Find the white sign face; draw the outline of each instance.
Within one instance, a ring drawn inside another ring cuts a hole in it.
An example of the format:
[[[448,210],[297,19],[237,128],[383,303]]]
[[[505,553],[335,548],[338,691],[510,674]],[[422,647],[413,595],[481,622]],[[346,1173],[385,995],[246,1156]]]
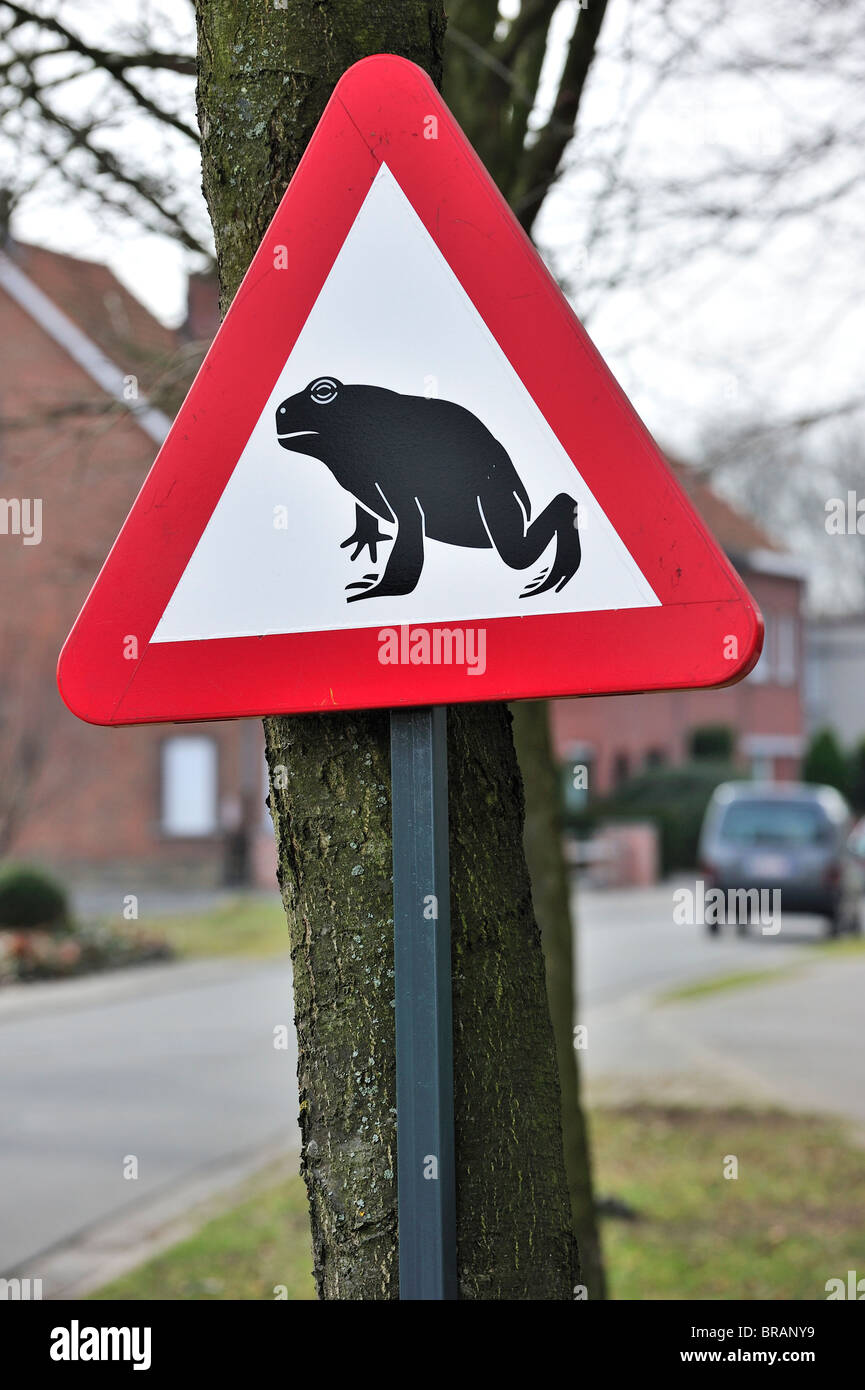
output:
[[[154,643],[327,630],[470,621],[514,616],[656,606],[660,603],[385,165],[381,167],[240,458],[152,637]]]

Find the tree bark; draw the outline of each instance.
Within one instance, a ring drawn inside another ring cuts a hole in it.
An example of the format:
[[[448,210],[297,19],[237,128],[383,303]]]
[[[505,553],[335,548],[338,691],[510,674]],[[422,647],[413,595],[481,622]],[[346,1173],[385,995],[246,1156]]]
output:
[[[303,1169],[310,1200],[315,1274],[321,1298],[397,1297],[392,907],[388,720],[383,713],[271,718],[265,724],[279,870],[294,966]],[[544,969],[522,844],[523,793],[505,706],[454,706],[449,715],[458,1264],[460,1297],[474,1299],[572,1299],[578,1271],[562,1152],[558,1074],[544,986]],[[376,50],[403,54],[440,79],[444,15],[441,0],[344,0],[337,9],[307,0],[290,0],[280,9],[236,0],[196,0],[199,37],[199,115],[203,140],[203,182],[215,233],[223,308],[230,302],[338,77],[351,63]]]
[[[519,16],[498,46],[493,40],[499,8],[495,0],[452,0],[448,12],[459,33],[448,31],[445,96],[529,235],[565,147],[574,129],[587,74],[594,57],[605,6],[593,0],[591,19],[581,10],[569,49],[557,99],[558,113],[553,142],[543,133],[548,175],[542,179],[532,146],[524,145],[528,118],[534,100],[557,0],[537,0],[522,5]],[[528,702],[514,706],[514,736],[525,785],[526,819],[524,840],[536,916],[541,928],[550,1011],[555,1035],[561,1088],[564,1150],[575,1232],[578,1240],[584,1282],[592,1300],[606,1297],[606,1286],[593,1189],[588,1127],[582,1104],[579,1066],[572,1035],[577,999],[570,893],[563,855],[559,808],[561,795],[550,737],[548,703]],[[526,186],[537,184],[537,195],[523,203]]]
[[[555,1037],[562,1099],[563,1144],[574,1228],[579,1246],[583,1281],[592,1300],[606,1298],[606,1283],[594,1196],[588,1124],[582,1104],[579,1059],[573,1036],[578,988],[567,868],[564,861],[560,815],[561,793],[551,745],[548,701],[526,702],[513,706],[514,732],[521,765],[534,771],[525,781],[526,812],[524,842],[531,879],[536,913],[541,928],[549,1005]]]

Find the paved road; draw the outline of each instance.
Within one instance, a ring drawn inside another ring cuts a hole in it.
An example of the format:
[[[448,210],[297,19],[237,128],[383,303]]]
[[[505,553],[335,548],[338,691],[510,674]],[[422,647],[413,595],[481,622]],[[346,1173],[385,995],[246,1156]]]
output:
[[[287,1051],[273,1048],[273,1028],[293,1018],[288,960],[263,963],[216,961],[149,967],[71,982],[36,985],[0,994],[0,1274],[14,1271],[21,1261],[125,1207],[148,1199],[212,1165],[279,1141],[296,1142],[296,1054],[292,1027]],[[122,1175],[126,1155],[137,1157],[139,1178],[130,1181]]]
[[[756,926],[746,938],[738,937],[734,928],[723,928],[719,936],[709,936],[703,926],[685,926],[674,923],[674,892],[689,885],[685,879],[676,882],[639,890],[576,890],[574,904],[578,924],[580,991],[582,1000],[591,1007],[617,1000],[636,992],[659,992],[715,974],[786,967],[807,954],[805,949],[823,938],[820,918],[785,917],[778,935],[763,935]]]
[[[296,1052],[273,1049],[273,1028],[292,1019],[288,961],[259,962],[215,961],[153,967],[76,981],[5,990],[0,1000],[0,1273],[14,1273],[24,1261],[95,1223],[154,1200],[161,1194],[272,1144],[296,1145]],[[807,947],[820,937],[819,922],[787,920],[779,937],[709,939],[700,928],[675,926],[671,886],[642,892],[579,893],[581,1013],[589,1028],[589,1046],[583,1057],[591,1090],[606,1098],[640,1094],[695,1100],[759,1099],[832,1110],[865,1122],[864,1061],[858,1044],[860,1001],[865,991],[865,959],[847,957],[814,966]],[[658,1006],[657,994],[684,982],[743,969],[783,968],[797,963],[804,971],[767,986],[712,995],[699,1001]],[[124,1180],[123,1161],[128,1154],[138,1157],[139,1179]]]
[[[862,1047],[862,1000],[865,996],[865,957],[843,955],[814,958],[813,946],[823,938],[823,923],[817,918],[785,917],[779,935],[738,938],[730,928],[714,939],[701,927],[674,924],[671,886],[642,891],[578,893],[581,1018],[588,1028],[588,1045],[582,1057],[591,1097],[616,1101],[648,1096],[676,1101],[721,1104],[744,1100],[839,1114],[865,1129],[865,1051]],[[664,991],[715,975],[767,970],[780,973],[770,982],[672,1003],[658,1002]]]

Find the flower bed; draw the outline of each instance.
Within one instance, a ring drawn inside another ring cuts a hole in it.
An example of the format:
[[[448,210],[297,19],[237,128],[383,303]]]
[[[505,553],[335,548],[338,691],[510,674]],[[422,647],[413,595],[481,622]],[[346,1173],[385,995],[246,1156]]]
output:
[[[175,953],[166,941],[139,931],[118,932],[104,926],[82,926],[60,930],[45,928],[0,928],[0,984],[76,976],[97,971],[172,959]]]

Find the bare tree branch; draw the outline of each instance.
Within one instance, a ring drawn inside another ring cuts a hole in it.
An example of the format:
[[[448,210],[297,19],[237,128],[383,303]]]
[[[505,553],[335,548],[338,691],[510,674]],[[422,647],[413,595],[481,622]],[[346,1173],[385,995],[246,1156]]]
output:
[[[587,76],[595,55],[599,36],[607,7],[607,0],[590,0],[588,7],[580,10],[568,50],[551,115],[535,141],[525,152],[513,203],[524,229],[530,233],[545,197],[559,170],[560,163],[576,127],[577,116]]]
[[[185,67],[178,66],[180,55],[156,54],[143,55],[148,60],[143,63],[128,55],[115,53],[89,45],[55,18],[38,16],[9,0],[2,0],[2,7],[12,12],[15,17],[16,27],[26,23],[36,24],[43,30],[62,39],[62,47],[37,51],[28,55],[27,66],[32,73],[37,58],[54,56],[62,52],[74,53],[89,60],[93,67],[107,72],[142,110],[159,121],[173,128],[194,142],[198,142],[198,131],[179,117],[161,107],[128,78],[127,71],[130,67],[145,66],[195,74],[194,60]]]
[[[90,59],[93,64],[115,75],[122,74],[131,68],[139,67],[173,71],[181,74],[196,76],[196,61],[194,56],[167,52],[145,51],[124,54],[101,49],[87,44],[54,17],[41,15],[9,0],[0,0],[0,8],[11,11],[16,20],[15,28],[28,22],[47,32],[54,34],[63,40],[62,49],[54,50],[75,52]]]

